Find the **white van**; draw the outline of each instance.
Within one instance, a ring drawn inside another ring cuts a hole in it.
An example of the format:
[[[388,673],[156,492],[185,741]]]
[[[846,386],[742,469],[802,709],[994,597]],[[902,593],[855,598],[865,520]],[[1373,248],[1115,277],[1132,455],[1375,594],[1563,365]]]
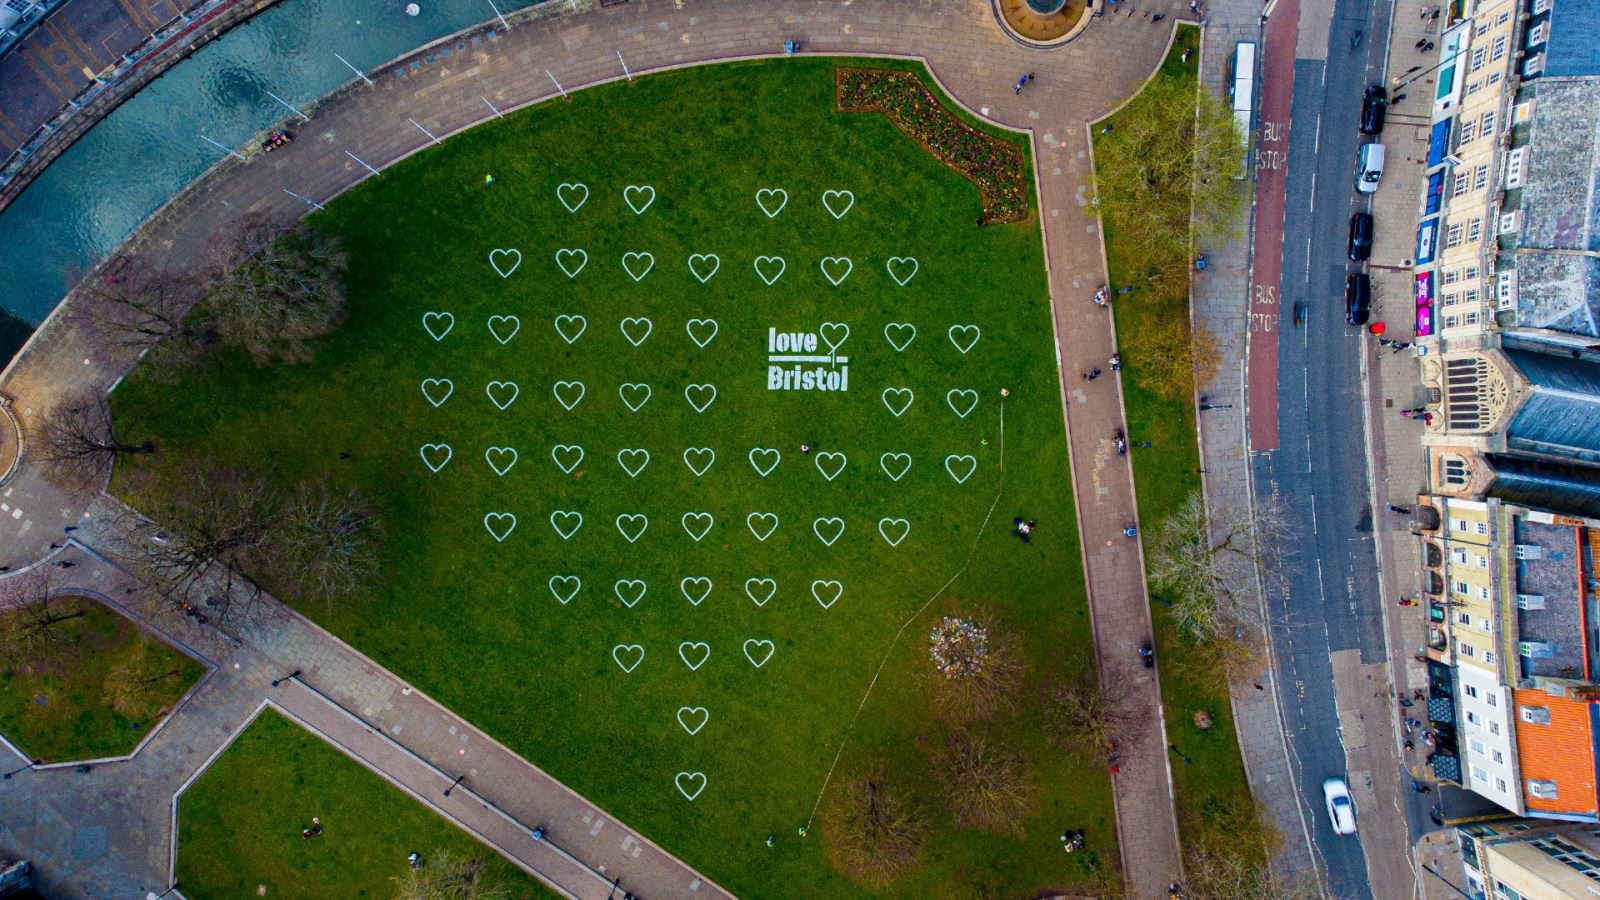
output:
[[[1358,175],[1356,186],[1358,192],[1369,194],[1374,193],[1377,189],[1383,173],[1385,157],[1385,146],[1380,143],[1369,143],[1361,146],[1358,157]]]

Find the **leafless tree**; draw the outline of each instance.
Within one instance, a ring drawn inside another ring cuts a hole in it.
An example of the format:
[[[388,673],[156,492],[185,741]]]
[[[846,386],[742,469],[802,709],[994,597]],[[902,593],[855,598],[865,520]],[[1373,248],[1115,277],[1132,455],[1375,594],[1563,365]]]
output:
[[[65,396],[43,417],[37,444],[39,458],[46,463],[46,475],[56,484],[70,491],[83,492],[98,490],[106,484],[114,463],[123,456],[154,453],[158,447],[153,441],[131,442],[119,439],[106,397],[98,391],[91,390]]]
[[[1231,842],[1225,846],[1202,840],[1186,847],[1184,896],[1198,900],[1315,900],[1323,895],[1314,871],[1274,873],[1265,861],[1264,848]]]
[[[956,732],[949,737],[933,763],[958,828],[974,828],[998,832],[1015,833],[1021,830],[1021,821],[1032,804],[1032,794],[1027,782],[1027,763],[1020,753],[985,736],[968,732]]]
[[[202,294],[203,277],[158,266],[141,256],[126,257],[119,265],[102,267],[83,278],[68,309],[82,329],[92,336],[100,348],[109,353],[131,355],[150,351],[164,344],[192,346],[204,340],[203,334],[186,323],[186,316]]]
[[[273,557],[272,529],[279,519],[281,503],[262,472],[203,467],[192,459],[182,465],[170,490],[155,490],[156,474],[144,471],[133,473],[129,487],[135,496],[156,498],[148,510],[155,522],[128,508],[117,530],[122,536],[110,549],[146,587],[147,600],[194,615],[217,616],[219,624],[230,619],[249,619],[263,593],[247,573],[261,570]]]
[[[1102,684],[1090,660],[1085,657],[1067,665],[1059,677],[1045,688],[1042,723],[1047,733],[1063,748],[1084,762],[1107,766],[1138,748],[1147,732],[1148,716],[1137,706],[1134,693],[1126,683]]]
[[[913,867],[917,861],[929,828],[924,812],[907,793],[888,782],[884,767],[876,765],[839,790],[830,804],[824,834],[830,855],[836,866],[849,877],[873,887],[883,887]]]
[[[335,239],[303,224],[281,229],[260,218],[247,216],[228,227],[217,239],[217,260],[202,303],[206,320],[223,343],[244,348],[260,365],[275,361],[304,362],[313,357],[309,341],[332,330],[343,320],[346,308],[344,285],[346,258]]]
[[[956,722],[985,719],[1014,708],[1024,669],[1021,653],[1014,636],[1003,624],[986,615],[976,619],[951,616],[943,619],[931,640],[935,665],[931,675],[936,703],[942,712]],[[981,640],[950,639],[954,633],[974,629],[983,636]],[[945,629],[946,624],[953,624],[955,628]]]
[[[405,876],[392,879],[396,885],[395,900],[509,900],[511,893],[505,886],[485,878],[487,863],[484,859],[458,857],[447,851],[442,851],[429,858],[425,858],[420,867],[410,869]]]
[[[1253,634],[1263,625],[1257,594],[1257,575],[1274,576],[1292,553],[1297,530],[1284,503],[1274,500],[1256,501],[1253,512],[1235,512],[1230,508],[1209,516],[1202,496],[1198,491],[1157,528],[1150,559],[1150,579],[1168,600],[1178,625],[1194,636],[1215,640],[1231,640],[1241,631]]]
[[[70,597],[52,595],[50,569],[46,567],[8,576],[0,582],[0,658],[25,667],[48,667],[57,661],[71,649],[75,640],[74,631],[60,626],[86,615],[83,608]]]
[[[336,491],[323,479],[313,483],[301,483],[285,509],[277,538],[281,551],[278,570],[298,575],[293,589],[299,597],[326,603],[363,594],[377,567],[377,528],[372,507],[356,490]]]
[[[148,652],[143,635],[138,635],[126,655],[108,669],[103,685],[105,699],[117,714],[133,719],[144,719],[157,714],[166,695],[161,682],[182,676],[179,668],[162,669],[160,660]]]

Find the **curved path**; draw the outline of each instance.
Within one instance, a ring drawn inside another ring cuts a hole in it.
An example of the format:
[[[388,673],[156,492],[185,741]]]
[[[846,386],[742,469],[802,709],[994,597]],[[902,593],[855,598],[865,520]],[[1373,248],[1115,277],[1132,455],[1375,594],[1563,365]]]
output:
[[[289,221],[307,212],[307,200],[321,204],[369,175],[354,157],[379,169],[456,132],[505,111],[558,96],[556,79],[568,90],[623,77],[619,53],[635,74],[675,66],[769,54],[787,38],[801,38],[808,52],[922,56],[949,92],[981,117],[1032,132],[1061,372],[1072,373],[1102,364],[1114,348],[1113,324],[1090,300],[1106,276],[1099,228],[1086,212],[1093,189],[1087,124],[1115,107],[1153,72],[1169,42],[1182,0],[1152,0],[1096,22],[1068,48],[1030,51],[1004,37],[983,0],[937,4],[742,0],[640,0],[628,4],[514,25],[510,32],[476,42],[451,65],[430,65],[401,79],[390,65],[368,86],[358,81],[324,106],[287,149],[248,163],[225,162],[153,219],[133,240],[177,262],[207,241],[217,226],[248,210]],[[1079,524],[1102,680],[1137,684],[1134,701],[1151,731],[1123,761],[1114,789],[1124,871],[1130,896],[1161,898],[1181,867],[1158,684],[1136,661],[1136,647],[1152,630],[1139,546],[1120,534],[1135,510],[1130,462],[1111,451],[1110,435],[1123,421],[1120,387],[1089,390],[1074,374],[1063,386]],[[79,387],[106,390],[131,367],[131,361],[101,360],[65,311],[68,299],[6,372],[4,385],[26,428],[61,392]],[[48,556],[62,526],[91,516],[82,503],[57,493],[27,463],[0,492],[0,563],[16,565]],[[694,874],[684,869],[633,882],[641,896],[681,896]],[[1036,80],[1018,95],[1011,88],[1020,72],[1033,72]],[[614,822],[627,847],[649,844]],[[146,841],[169,830],[146,820]],[[395,684],[399,679],[356,657]],[[0,831],[0,839],[11,844],[17,833]],[[1151,13],[1165,13],[1167,23],[1154,24]]]

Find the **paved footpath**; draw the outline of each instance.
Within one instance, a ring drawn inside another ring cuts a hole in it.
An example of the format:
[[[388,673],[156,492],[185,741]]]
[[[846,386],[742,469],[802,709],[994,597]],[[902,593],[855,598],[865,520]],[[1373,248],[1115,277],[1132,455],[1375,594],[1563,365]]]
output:
[[[288,222],[307,211],[287,190],[322,203],[368,175],[349,154],[380,168],[431,144],[423,129],[442,139],[493,115],[485,99],[503,111],[555,97],[554,75],[569,90],[621,77],[619,51],[635,74],[677,65],[771,53],[787,38],[801,38],[809,52],[922,55],[946,89],[977,114],[1033,133],[1059,355],[1064,373],[1104,364],[1114,346],[1112,323],[1090,300],[1106,276],[1098,227],[1086,213],[1091,189],[1087,123],[1112,110],[1154,70],[1169,42],[1175,20],[1188,13],[1182,0],[1127,0],[1065,49],[1030,51],[1003,37],[986,2],[843,5],[820,0],[700,2],[645,0],[537,21],[515,19],[512,31],[478,43],[453,66],[432,65],[401,80],[388,65],[371,87],[357,83],[324,105],[289,148],[247,163],[225,162],[136,236],[148,250],[180,261],[227,220],[249,210]],[[1131,469],[1110,447],[1111,432],[1123,422],[1121,388],[1086,392],[1076,379],[1065,385],[1068,434],[1101,678],[1142,685],[1136,696],[1152,731],[1114,782],[1121,851],[1130,896],[1159,898],[1182,873],[1157,682],[1136,663],[1136,646],[1151,633],[1140,547],[1120,534],[1134,511]],[[436,757],[418,747],[471,731],[465,748],[472,757],[437,769],[454,773],[462,764],[518,767],[519,777],[497,776],[495,804],[511,810],[522,791],[529,811],[564,789],[356,653],[308,627],[277,632],[284,644],[248,634],[238,675],[259,689],[277,667],[306,667],[308,683],[427,760]],[[69,317],[57,314],[7,373],[5,386],[26,426],[63,391],[77,386],[104,390],[129,367],[129,361],[99,358]],[[0,557],[14,564],[43,556],[62,524],[82,520],[83,505],[55,492],[27,464],[0,496],[19,515],[0,517]],[[661,853],[616,822],[575,855],[610,872],[624,871],[645,896],[686,896],[694,873],[662,862],[649,876],[636,876],[637,858],[609,864],[618,853]],[[273,699],[310,716],[311,694],[298,685]],[[377,768],[394,753],[353,734],[367,750],[348,751]],[[396,759],[390,778],[406,782],[422,770]],[[1019,72],[1034,72],[1036,80],[1018,96],[1010,90]],[[37,846],[0,830],[0,846]],[[504,845],[501,849],[526,865],[556,865],[550,859],[530,861]],[[575,822],[528,813],[564,831]],[[170,832],[150,822],[144,841]],[[230,682],[220,677],[195,700]],[[460,822],[465,810],[445,809]]]

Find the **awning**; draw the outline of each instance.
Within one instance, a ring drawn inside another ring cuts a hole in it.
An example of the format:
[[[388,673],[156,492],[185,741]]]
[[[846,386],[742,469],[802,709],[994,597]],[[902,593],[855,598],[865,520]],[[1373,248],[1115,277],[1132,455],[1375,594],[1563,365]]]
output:
[[[1449,142],[1452,119],[1448,118],[1433,124],[1430,131],[1427,167],[1431,168],[1443,162],[1449,151]]]
[[[1419,226],[1415,263],[1419,265],[1427,264],[1433,261],[1436,249],[1435,245],[1438,225],[1438,218],[1424,220]]]
[[[1441,208],[1445,174],[1442,170],[1429,175],[1426,193],[1424,215],[1436,214]]]

